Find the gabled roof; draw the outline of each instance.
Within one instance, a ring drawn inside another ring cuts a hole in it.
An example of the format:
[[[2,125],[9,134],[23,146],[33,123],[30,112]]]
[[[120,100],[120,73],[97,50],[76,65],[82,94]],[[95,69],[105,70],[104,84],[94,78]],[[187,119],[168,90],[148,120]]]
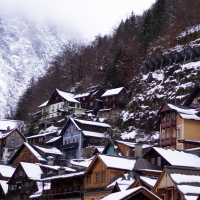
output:
[[[5,131],[2,133],[0,133],[0,139],[2,139],[8,137],[12,132],[16,131],[21,135],[24,140],[26,140],[26,137],[20,132],[18,128],[13,128],[15,129]]]
[[[41,174],[43,174],[42,170],[41,170],[40,166],[33,163],[30,163],[20,162],[20,164],[22,167],[24,171],[29,179],[37,180],[41,178]]]
[[[14,160],[20,153],[23,149],[25,147],[27,147],[30,151],[39,161],[43,161],[46,162],[46,160],[34,149],[31,145],[26,142],[24,142],[17,150],[13,155],[8,162],[8,163],[12,163],[13,160],[14,162]]]
[[[131,171],[133,169],[136,162],[136,160],[132,158],[124,157],[113,156],[97,154],[86,170],[85,173],[89,172],[93,165],[99,160],[103,162],[107,168],[117,169],[120,170]]]
[[[158,114],[159,114],[164,106],[167,105],[169,109],[175,111],[179,114],[181,118],[191,120],[195,120],[200,121],[200,117],[198,115],[197,117],[198,110],[197,112],[196,108],[192,108],[187,106],[182,105],[178,105],[170,103],[166,103],[162,105],[158,112]]]
[[[153,164],[147,161],[146,159],[142,158],[138,158],[135,165],[134,169],[137,170],[154,170],[158,171],[159,170],[160,172],[161,168],[156,165]]]
[[[82,131],[86,131],[85,134],[89,136],[90,134],[90,137],[92,133],[91,131],[89,132],[88,130],[84,130],[79,127],[78,123],[85,125],[97,126],[101,127],[110,128],[110,125],[102,122],[98,122],[85,120],[76,119],[69,117],[61,132],[61,135],[63,135],[65,131],[70,124],[71,123],[73,123],[76,127],[78,130]],[[94,134],[92,136],[96,135],[95,134],[99,136],[97,137],[103,137],[103,136],[104,135],[105,136],[103,133],[93,132]],[[103,134],[103,135],[100,135],[102,134]]]
[[[48,101],[47,101],[43,103],[39,106],[37,107],[40,108],[45,107],[48,103]]]
[[[105,97],[119,94],[123,89],[126,91],[124,87],[119,87],[121,88],[110,89],[105,92],[101,97]]]
[[[200,158],[198,156],[188,153],[183,152],[185,151],[181,151],[169,149],[160,148],[156,147],[152,147],[145,155],[149,153],[148,152],[153,151],[157,152],[157,153],[171,165],[176,166],[194,167],[200,167]]]
[[[88,92],[86,93],[76,94],[74,97],[75,99],[78,98],[86,97],[90,95],[90,93]]]
[[[81,102],[77,101],[74,97],[74,94],[61,91],[57,89],[56,90],[61,97],[65,100],[69,102],[79,103]]]
[[[58,155],[62,155],[62,152],[58,149],[54,147],[50,146],[46,146],[42,147],[37,145],[33,145],[34,148],[43,152],[43,153],[50,154]]]
[[[139,193],[142,193],[148,197],[153,200],[161,200],[160,198],[144,187],[140,186],[141,187],[138,187],[124,191],[113,193],[105,197],[104,196],[104,200],[123,200],[127,199],[125,200],[131,199],[131,197],[133,197]]]
[[[47,141],[46,144],[52,143],[60,139],[61,138],[63,137],[61,136],[57,136],[59,137],[55,137]]]
[[[177,189],[184,198],[185,199],[197,199],[197,198],[200,193],[200,168],[181,167],[173,166],[165,166],[165,167],[163,171],[155,185],[153,189],[154,192],[165,175],[165,173],[167,173],[176,187],[177,187]]]
[[[54,170],[58,171],[60,168],[60,166],[53,165],[49,165],[45,164],[47,165],[40,163],[35,163],[35,164],[40,166],[41,168],[45,168]],[[71,172],[69,173],[74,172],[77,170],[68,167],[62,166],[62,168],[64,168],[66,172]]]

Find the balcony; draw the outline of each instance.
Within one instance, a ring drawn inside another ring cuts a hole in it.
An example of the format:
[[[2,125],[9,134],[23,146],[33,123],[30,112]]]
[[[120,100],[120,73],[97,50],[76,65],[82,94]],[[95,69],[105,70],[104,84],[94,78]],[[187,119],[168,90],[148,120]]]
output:
[[[159,144],[161,147],[168,146],[172,146],[176,145],[176,138],[167,138],[165,139],[161,139],[159,143]]]
[[[76,192],[80,192],[81,189],[83,189],[83,186],[71,186],[67,187],[67,186],[63,188],[53,188],[50,190],[43,191],[44,193],[44,195],[54,195],[63,194]]]
[[[71,149],[78,148],[79,144],[80,143],[70,143],[68,144],[62,145],[60,146],[60,150],[67,149]]]
[[[161,124],[161,128],[164,129],[174,127],[176,127],[176,120],[169,120],[165,121],[162,121]]]

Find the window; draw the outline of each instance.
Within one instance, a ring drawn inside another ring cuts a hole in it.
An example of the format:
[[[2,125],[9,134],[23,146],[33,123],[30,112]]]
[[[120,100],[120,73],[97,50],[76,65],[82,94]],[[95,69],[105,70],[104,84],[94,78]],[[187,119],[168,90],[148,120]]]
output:
[[[83,100],[85,100],[85,97],[83,97]]]
[[[52,107],[52,111],[54,111],[54,104]]]
[[[91,175],[87,175],[89,176],[86,176],[86,184],[91,184]]]
[[[100,197],[100,199],[103,199],[105,197]]]
[[[95,198],[93,197],[91,197],[91,200],[95,200]]]
[[[11,142],[13,145],[15,143],[15,139],[12,139]]]
[[[105,101],[108,101],[108,97],[107,98],[106,96]]]
[[[39,142],[42,142],[43,141],[43,137],[39,137]]]
[[[166,133],[164,131],[163,135],[163,139],[167,138],[166,137]]]
[[[96,183],[99,183],[100,181],[100,173],[98,173],[94,174],[96,175]]]
[[[75,139],[73,139],[73,143],[75,143]]]
[[[115,108],[115,104],[113,104],[113,108]]]
[[[70,144],[70,140],[68,140],[68,144]]]
[[[170,120],[170,114],[167,114],[167,120]]]
[[[161,157],[157,157],[157,166],[161,166]]]
[[[115,96],[112,96],[112,100],[115,100]]]
[[[30,160],[34,159],[33,158],[33,154],[30,154]]]
[[[179,138],[180,138],[180,129],[177,129],[176,133],[176,137]]]
[[[26,159],[26,155],[23,155],[23,156],[22,160],[25,161]]]
[[[173,132],[171,130],[170,134],[170,138],[173,138]]]
[[[176,120],[176,112],[173,112],[172,115],[173,120]]]
[[[155,165],[155,158],[151,158],[151,163]]]
[[[76,138],[76,142],[78,143],[79,138]]]
[[[19,171],[18,174],[19,178],[21,176],[23,176],[23,171]]]
[[[101,173],[101,182],[105,182],[106,178],[106,172],[104,171],[102,172]]]
[[[93,106],[93,102],[90,102],[90,106]]]

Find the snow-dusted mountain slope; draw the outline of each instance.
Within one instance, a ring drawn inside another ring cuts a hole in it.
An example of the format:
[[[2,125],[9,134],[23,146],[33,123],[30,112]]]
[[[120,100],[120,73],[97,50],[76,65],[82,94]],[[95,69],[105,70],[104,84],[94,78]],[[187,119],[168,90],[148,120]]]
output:
[[[17,101],[26,88],[29,82],[32,77],[36,78],[44,74],[45,70],[48,68],[48,64],[52,56],[56,55],[59,51],[61,47],[67,40],[67,36],[63,33],[59,32],[56,28],[47,24],[36,24],[25,19],[20,16],[14,15],[16,16],[0,16],[0,98],[0,118],[4,118],[8,114],[15,109]]]

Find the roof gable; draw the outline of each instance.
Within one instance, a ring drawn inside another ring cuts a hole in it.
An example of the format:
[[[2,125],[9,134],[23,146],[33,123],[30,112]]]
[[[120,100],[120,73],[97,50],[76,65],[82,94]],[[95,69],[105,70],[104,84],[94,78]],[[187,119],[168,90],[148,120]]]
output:
[[[126,93],[126,91],[124,87],[119,87],[121,88],[110,89],[108,90],[104,93],[103,94],[101,97],[105,97],[114,95],[118,95],[123,89]]]

